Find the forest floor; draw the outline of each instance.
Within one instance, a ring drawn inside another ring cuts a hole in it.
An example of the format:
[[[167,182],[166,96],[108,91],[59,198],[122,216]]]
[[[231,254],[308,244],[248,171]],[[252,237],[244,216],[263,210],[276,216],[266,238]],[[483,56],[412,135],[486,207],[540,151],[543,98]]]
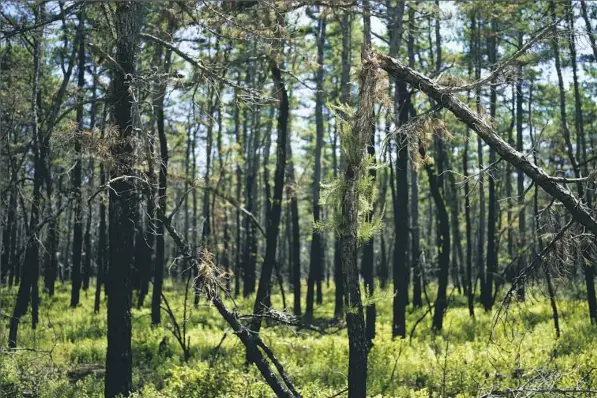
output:
[[[572,396],[595,396],[590,390],[597,390],[597,327],[590,326],[582,292],[558,292],[562,336],[556,340],[549,302],[538,288],[521,304],[514,304],[496,324],[493,315],[484,313],[478,305],[474,319],[469,317],[465,297],[453,293],[441,334],[434,334],[431,328],[431,316],[427,315],[417,326],[412,338],[393,340],[391,335],[392,299],[390,292],[382,292],[374,298],[377,309],[377,334],[369,358],[368,392],[371,396],[396,397],[458,397],[481,396],[492,392],[515,396],[516,390],[534,393],[551,390],[538,396],[551,396],[558,389],[562,392],[573,390]],[[30,311],[21,323],[18,342],[21,350],[11,353],[5,351],[8,331],[6,318],[0,324],[1,347],[0,356],[0,397],[103,397],[103,372],[106,350],[106,318],[104,301],[99,315],[93,312],[93,291],[83,292],[80,306],[75,309],[69,307],[69,284],[58,287],[53,299],[43,295],[40,310],[40,324],[35,332],[30,328]],[[151,327],[150,296],[143,308],[133,310],[133,368],[136,397],[268,397],[273,395],[253,365],[245,367],[244,347],[230,331],[214,309],[202,301],[187,322],[192,355],[185,365],[181,349],[172,333],[168,316],[164,313],[160,327]],[[327,329],[327,334],[285,326],[269,326],[262,329],[263,339],[271,346],[304,397],[345,396],[348,347],[346,329],[333,324],[333,286],[324,290],[324,305],[316,307],[314,324]],[[165,293],[180,322],[184,300],[184,289],[167,282]],[[1,313],[10,313],[16,291],[2,291]],[[407,318],[409,336],[414,325],[427,311],[427,307],[409,312]],[[254,300],[250,298],[237,300],[240,314],[249,314]],[[272,299],[274,308],[281,308],[281,297],[278,293]],[[292,303],[292,294],[287,294],[288,303]]]

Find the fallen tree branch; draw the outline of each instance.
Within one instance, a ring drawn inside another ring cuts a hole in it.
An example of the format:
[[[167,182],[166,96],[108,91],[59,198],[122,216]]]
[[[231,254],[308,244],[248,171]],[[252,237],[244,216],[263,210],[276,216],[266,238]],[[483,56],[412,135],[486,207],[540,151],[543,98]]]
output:
[[[502,139],[492,126],[490,121],[473,111],[453,94],[445,92],[447,88],[405,65],[397,59],[379,53],[375,53],[369,61],[389,73],[392,77],[403,80],[425,93],[451,112],[459,119],[475,131],[489,147],[493,149],[505,160],[523,172],[552,197],[560,201],[568,210],[574,219],[583,225],[594,234],[597,235],[597,222],[590,209],[569,190],[558,183],[542,169],[532,162]]]
[[[201,265],[197,257],[183,238],[172,225],[169,218],[165,215],[162,209],[158,209],[158,217],[172,238],[184,258],[188,260],[192,266],[198,269],[197,284],[206,296],[245,346],[247,351],[247,356],[257,367],[267,383],[278,397],[287,397],[291,398],[300,397],[284,370],[280,362],[276,359],[271,350],[261,339],[258,334],[253,333],[241,323],[236,315],[228,309],[220,297],[217,285],[217,277],[214,270]],[[270,361],[278,371],[283,382],[275,375],[270,366]],[[261,350],[265,350],[265,357]]]

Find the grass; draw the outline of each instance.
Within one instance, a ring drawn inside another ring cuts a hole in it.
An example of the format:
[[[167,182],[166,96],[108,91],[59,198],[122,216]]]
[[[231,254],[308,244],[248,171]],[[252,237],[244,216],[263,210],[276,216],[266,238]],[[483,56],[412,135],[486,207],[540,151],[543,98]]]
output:
[[[477,307],[475,319],[469,317],[464,297],[454,294],[446,316],[443,333],[433,333],[430,314],[418,326],[412,339],[393,340],[391,336],[392,298],[389,292],[378,293],[373,299],[377,307],[377,335],[369,357],[368,392],[373,397],[467,397],[480,396],[493,390],[558,388],[596,390],[592,375],[597,367],[597,328],[588,323],[586,303],[569,293],[558,301],[561,319],[562,337],[556,341],[549,303],[537,288],[524,303],[516,305],[493,328],[493,317]],[[188,324],[191,341],[191,360],[184,364],[182,352],[173,336],[166,315],[160,327],[151,327],[149,299],[141,310],[133,309],[133,378],[137,397],[270,397],[272,393],[255,368],[245,366],[244,348],[213,309],[204,300],[193,312]],[[19,347],[31,349],[0,353],[0,397],[103,397],[103,370],[106,351],[106,325],[105,302],[99,314],[93,314],[93,292],[82,293],[81,305],[75,309],[69,308],[69,285],[59,286],[53,299],[42,295],[39,326],[36,331],[31,331],[29,315],[22,319],[19,335]],[[262,328],[262,337],[271,346],[304,397],[328,397],[345,390],[348,347],[345,329],[324,336],[312,331],[300,331],[284,326]],[[333,315],[333,287],[324,290],[324,305],[316,308],[314,320],[320,324],[331,323]],[[182,288],[167,282],[164,292],[181,320],[184,295]],[[16,291],[2,292],[2,312],[10,312]],[[426,308],[409,311],[407,318],[408,331],[425,312]],[[239,313],[249,314],[254,300],[250,298],[237,300]],[[0,345],[6,347],[8,329],[4,321],[0,326]],[[282,308],[278,293],[272,300],[275,308]],[[216,351],[225,333],[227,337]],[[287,294],[288,303],[293,298]]]

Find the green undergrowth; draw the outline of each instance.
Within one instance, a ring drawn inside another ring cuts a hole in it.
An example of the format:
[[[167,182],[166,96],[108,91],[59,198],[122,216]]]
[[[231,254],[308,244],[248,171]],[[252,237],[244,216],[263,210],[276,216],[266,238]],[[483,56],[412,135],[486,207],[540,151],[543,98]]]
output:
[[[485,313],[477,305],[474,319],[469,316],[465,298],[457,293],[452,294],[442,333],[433,333],[427,307],[409,311],[407,318],[407,338],[393,340],[391,335],[392,297],[390,292],[379,292],[372,301],[377,307],[377,334],[369,356],[368,391],[371,396],[396,397],[472,397],[509,389],[540,389],[551,388],[591,390],[595,388],[593,374],[597,368],[597,329],[589,324],[586,305],[581,297],[561,292],[558,300],[562,335],[556,340],[550,304],[538,290],[529,293],[526,302],[514,304],[496,321],[494,313]],[[0,397],[102,397],[106,343],[106,323],[105,300],[99,314],[93,313],[93,292],[82,293],[81,304],[76,310],[69,307],[69,285],[58,286],[55,297],[42,296],[39,326],[35,332],[30,329],[30,312],[22,321],[19,334],[19,350],[10,353],[5,350],[8,332],[6,318],[0,326]],[[136,397],[271,397],[272,393],[254,366],[245,366],[244,348],[213,308],[203,300],[187,322],[191,341],[191,358],[186,364],[165,313],[160,327],[152,327],[148,297],[143,308],[133,310],[133,374]],[[262,329],[263,339],[273,350],[304,397],[345,396],[348,348],[346,330],[333,322],[333,286],[324,290],[324,304],[316,308],[313,323],[328,330],[327,334],[284,326],[268,326]],[[184,289],[167,282],[165,292],[180,321],[184,300]],[[16,291],[2,291],[2,313],[10,313]],[[249,314],[253,303],[253,297],[236,300],[239,314]],[[272,299],[274,308],[282,308],[281,295],[277,293]],[[418,325],[410,338],[412,327],[422,318]],[[292,295],[287,293],[286,300],[292,304]]]

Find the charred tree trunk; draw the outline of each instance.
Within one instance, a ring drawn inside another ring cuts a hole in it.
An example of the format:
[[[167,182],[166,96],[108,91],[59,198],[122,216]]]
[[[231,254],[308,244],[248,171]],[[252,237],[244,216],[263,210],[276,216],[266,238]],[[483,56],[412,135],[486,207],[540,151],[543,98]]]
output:
[[[491,311],[493,304],[493,289],[494,277],[497,273],[497,268],[498,254],[496,244],[497,201],[496,196],[496,185],[493,176],[489,175],[488,179],[489,185],[488,205],[487,256],[486,269],[487,267],[483,302],[485,311]],[[489,61],[491,65],[496,65],[497,59],[497,41],[495,36],[497,33],[497,25],[495,19],[491,23],[493,33],[489,36],[488,43]],[[497,95],[496,90],[490,90],[490,116],[493,121],[496,117],[497,103]],[[489,164],[494,164],[496,160],[496,150],[490,147]]]
[[[350,80],[351,58],[351,32],[352,18],[350,12],[344,12],[342,16],[342,39],[341,68],[340,93],[340,100],[342,104],[350,104]],[[336,232],[334,244],[334,273],[335,295],[334,318],[339,319],[343,316],[344,306],[344,287],[342,267],[342,253],[340,237]],[[340,150],[338,167],[344,169],[343,155]],[[335,171],[335,176],[337,176],[337,171]]]
[[[315,78],[317,87],[315,106],[316,132],[315,159],[313,182],[312,190],[313,194],[313,219],[315,224],[320,221],[320,207],[319,203],[321,178],[321,163],[324,128],[323,112],[324,100],[323,85],[324,79],[324,54],[326,22],[325,17],[320,17],[318,21],[317,32],[317,57],[318,67]],[[313,229],[311,244],[309,273],[308,278],[305,315],[307,319],[312,318],[315,292],[315,285],[317,285],[317,303],[321,305],[322,299],[321,284],[324,265],[324,259],[322,243],[322,234]]]
[[[28,235],[33,236],[39,220],[41,200],[41,187],[43,180],[43,160],[41,155],[43,140],[39,127],[39,112],[38,103],[40,68],[42,54],[41,35],[34,36],[33,42],[33,76],[31,101],[32,131],[34,162],[34,180],[31,212],[29,222]],[[25,244],[25,256],[22,275],[10,324],[8,343],[9,348],[13,349],[17,347],[17,338],[20,319],[26,313],[30,300],[34,300],[32,291],[37,288],[36,284],[39,270],[39,263],[38,240],[27,237]],[[41,17],[42,5],[38,4],[35,8],[35,22],[38,23]]]
[[[111,398],[121,394],[127,396],[132,389],[131,309],[131,298],[130,275],[134,252],[135,226],[138,218],[137,211],[137,194],[133,179],[125,177],[134,175],[133,116],[132,104],[134,100],[131,90],[131,78],[135,72],[135,63],[140,27],[140,5],[133,1],[125,1],[117,4],[115,16],[116,40],[116,62],[123,68],[114,70],[112,102],[114,121],[118,129],[119,139],[110,147],[115,166],[111,169],[110,210],[109,234],[110,238],[109,252],[110,256],[109,277],[107,347],[105,385],[105,396]]]
[[[363,67],[360,77],[360,83],[359,104],[352,130],[354,141],[344,148],[345,154],[344,190],[342,200],[342,219],[340,227],[341,235],[342,265],[345,293],[345,304],[350,310],[346,314],[349,342],[348,397],[361,398],[366,397],[367,369],[367,360],[369,348],[369,344],[366,333],[365,322],[358,275],[357,260],[358,206],[358,185],[363,172],[362,165],[366,146],[371,138],[367,136],[370,132],[371,116],[374,109],[375,69],[368,61],[368,51],[364,51]]]
[[[84,111],[83,102],[85,79],[85,52],[84,25],[85,15],[83,10],[79,13],[78,24],[82,27],[78,50],[77,102],[76,119],[78,132],[75,142],[75,163],[72,176],[72,185],[74,200],[74,210],[72,268],[72,285],[70,306],[74,307],[78,306],[81,286],[81,266],[83,242],[83,200],[81,187],[82,173],[82,165],[81,142],[84,127],[83,122],[83,113]]]
[[[406,307],[408,300],[408,273],[407,256],[409,232],[408,227],[408,193],[409,189],[408,180],[408,137],[404,134],[398,134],[396,138],[397,149],[396,172],[396,200],[394,217],[396,237],[393,260],[393,279],[394,289],[393,312],[393,322],[392,333],[393,337],[399,336],[403,338],[406,336]],[[409,121],[412,104],[410,96],[405,82],[398,79],[395,83],[394,100],[394,115],[399,127],[403,125]],[[402,35],[402,21],[406,2],[400,1],[397,6],[392,9],[391,43],[390,48],[391,53],[397,54],[399,49]]]
[[[447,308],[447,286],[449,273],[450,257],[450,232],[448,215],[440,187],[438,179],[433,166],[427,165],[426,169],[429,181],[431,194],[433,198],[437,212],[438,258],[439,263],[438,292],[434,307],[433,326],[438,331],[442,329],[444,315]]]
[[[577,178],[581,176],[581,168],[578,162],[581,157],[581,149],[583,156],[584,173],[588,176],[588,166],[586,160],[586,145],[584,141],[584,123],[581,98],[578,80],[578,74],[576,44],[574,30],[574,19],[572,3],[567,3],[568,9],[567,14],[569,27],[571,32],[569,40],[571,61],[573,70],[573,79],[575,103],[576,154],[572,155],[570,133],[566,133],[567,127],[567,121],[562,118],[562,124],[568,149],[570,160]],[[595,268],[587,253],[589,248],[583,247],[585,285],[587,289],[587,299],[589,306],[589,315],[592,323],[597,322],[597,301],[594,284]],[[560,90],[560,100],[561,118],[566,117],[565,100],[565,93],[562,92],[563,88],[557,38],[554,38],[554,47],[556,66]],[[579,182],[577,185],[578,194],[588,205],[591,209],[592,203],[591,190],[587,190],[585,195],[583,184]],[[551,1],[552,15],[555,21],[555,4]],[[591,42],[594,51],[594,38]],[[592,33],[590,30],[588,35],[592,38]]]
[[[158,211],[165,212],[167,205],[167,183],[169,154],[165,128],[164,101],[166,94],[167,82],[163,81],[156,84],[154,91],[153,106],[155,113],[155,119],[157,130],[159,143],[160,159],[158,177],[157,202]],[[161,322],[161,301],[165,264],[165,251],[164,228],[163,223],[159,220],[155,220],[156,228],[156,250],[153,285],[151,312],[152,324],[156,325]],[[164,72],[167,76],[170,70],[172,52],[169,48],[165,50],[162,61],[161,50],[155,50],[160,52],[159,59],[163,66]],[[174,32],[174,24],[171,17],[169,18],[168,25],[168,32]]]
[[[270,70],[272,74],[279,101],[279,107],[277,123],[276,162],[276,167],[274,175],[274,184],[273,199],[268,220],[266,236],[266,252],[258,288],[253,313],[260,315],[265,311],[264,303],[266,299],[270,294],[272,273],[275,266],[278,235],[281,216],[283,191],[284,189],[284,177],[286,165],[286,154],[288,131],[289,107],[288,96],[279,66],[273,59],[270,59]],[[261,317],[256,317],[256,321],[252,324],[252,331],[259,332],[261,325]]]

